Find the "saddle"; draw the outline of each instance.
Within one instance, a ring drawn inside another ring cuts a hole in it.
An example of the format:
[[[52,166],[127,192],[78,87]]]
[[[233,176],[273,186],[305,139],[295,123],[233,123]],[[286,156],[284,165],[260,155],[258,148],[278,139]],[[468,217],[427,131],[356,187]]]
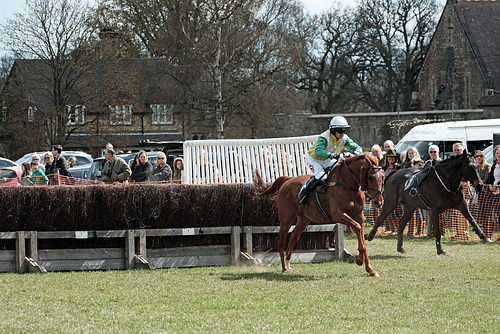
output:
[[[415,197],[417,195],[428,208],[429,204],[422,195],[420,190],[420,186],[423,181],[428,175],[431,169],[435,167],[437,163],[436,160],[432,160],[431,162],[425,165],[423,169],[419,172],[413,175],[405,182],[404,191],[409,191],[409,195]]]

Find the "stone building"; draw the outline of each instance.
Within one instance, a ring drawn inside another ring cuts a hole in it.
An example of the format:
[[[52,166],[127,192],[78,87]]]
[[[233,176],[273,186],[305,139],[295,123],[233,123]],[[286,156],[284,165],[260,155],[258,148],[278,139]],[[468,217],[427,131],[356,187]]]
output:
[[[500,4],[498,0],[448,0],[440,19],[422,68],[418,78],[418,91],[414,95],[418,96],[419,110],[428,110],[437,109],[441,110],[474,109],[479,107],[483,99],[500,92],[500,44],[497,39],[500,34]]]

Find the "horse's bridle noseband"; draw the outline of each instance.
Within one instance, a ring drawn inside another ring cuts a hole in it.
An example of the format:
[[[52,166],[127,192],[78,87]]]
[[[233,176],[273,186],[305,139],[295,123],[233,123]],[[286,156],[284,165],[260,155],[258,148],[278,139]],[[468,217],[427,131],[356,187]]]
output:
[[[337,182],[336,181],[335,186],[339,186],[355,192],[359,191],[361,186],[361,183],[351,170],[349,169],[348,165],[344,162],[343,164],[357,183],[358,184],[358,188],[357,189],[347,185]],[[365,192],[364,190],[365,196],[367,196],[371,201],[376,196],[380,194],[382,194],[382,189],[383,185],[382,183],[382,187],[377,189],[369,188],[369,186]],[[368,167],[361,167],[361,169],[365,168],[366,169],[372,169],[377,170],[377,174],[381,169],[382,171],[382,167],[376,166],[372,166]],[[375,195],[371,196],[369,192],[370,190],[375,191]]]
[[[371,200],[373,200],[376,195],[382,194],[382,190],[383,184],[382,184],[381,188],[376,189],[370,188],[368,187],[366,191],[365,192],[365,196],[366,196]],[[382,167],[377,166],[377,167],[372,166],[367,169],[372,169],[377,170],[377,174],[378,173],[382,170]],[[370,195],[369,191],[371,190],[376,192],[374,196]]]

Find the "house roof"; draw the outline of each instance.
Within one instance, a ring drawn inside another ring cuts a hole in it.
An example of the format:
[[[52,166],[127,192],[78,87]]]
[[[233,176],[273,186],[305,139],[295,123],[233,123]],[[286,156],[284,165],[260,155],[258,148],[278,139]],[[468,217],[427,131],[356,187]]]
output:
[[[463,27],[482,70],[489,87],[496,90],[500,90],[500,45],[499,41],[500,31],[500,3],[496,1],[457,1],[453,6]]]
[[[85,103],[87,106],[91,102],[97,106],[103,107],[109,104],[134,104],[134,113],[150,113],[149,105],[162,103],[175,104],[181,103],[180,99],[185,94],[179,94],[180,85],[174,77],[184,69],[171,65],[166,58],[124,58],[114,60],[98,60],[94,62],[87,68],[70,93],[70,99],[72,103],[77,104]],[[40,108],[49,107],[53,104],[52,95],[51,74],[49,64],[43,60],[26,60],[22,59],[15,61],[11,75],[16,72],[18,83],[24,93],[26,99]]]

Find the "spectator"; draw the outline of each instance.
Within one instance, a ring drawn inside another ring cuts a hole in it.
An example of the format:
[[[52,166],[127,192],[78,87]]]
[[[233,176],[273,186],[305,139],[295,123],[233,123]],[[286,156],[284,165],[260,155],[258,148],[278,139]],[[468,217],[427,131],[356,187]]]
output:
[[[106,162],[103,168],[102,173],[103,181],[108,182],[126,182],[132,173],[130,168],[126,162],[121,158],[116,156],[114,149],[106,149],[105,154]]]
[[[183,159],[179,157],[178,157],[174,159],[173,165],[174,173],[173,178],[173,182],[177,183],[181,183],[182,181],[182,172],[184,168]]]
[[[166,160],[166,156],[164,152],[159,152],[157,155],[157,166],[153,171],[149,178],[152,181],[158,182],[161,181],[172,181],[172,171],[171,167],[167,164]]]
[[[459,211],[454,209],[450,209],[452,222],[455,226],[455,235],[451,238],[455,240],[460,240],[467,241],[469,233],[468,232],[468,222]],[[462,181],[462,183],[464,198],[468,204],[469,201],[472,195],[470,188],[470,185],[468,181]],[[463,142],[457,142],[453,144],[453,154],[450,156],[455,156],[462,155],[464,150]]]
[[[386,140],[384,143],[384,155],[381,161],[380,165],[382,166],[387,165],[387,158],[384,156],[389,152],[395,152],[397,161],[399,164],[400,158],[400,154],[395,150],[394,143],[390,140]]]
[[[378,144],[374,144],[371,149],[371,154],[380,164],[380,162],[383,157],[381,148]]]
[[[401,168],[408,168],[412,167],[422,169],[423,165],[423,162],[416,147],[412,146],[410,146],[401,156]]]
[[[31,171],[31,164],[27,162],[23,162],[21,166],[22,168],[22,175],[19,179],[18,177],[18,183],[22,185],[23,186],[29,186],[33,185],[33,183],[30,179]]]
[[[500,145],[496,145],[493,150],[494,154],[493,164],[487,179],[485,183],[491,186],[486,186],[483,192],[486,192],[485,197],[484,207],[479,210],[484,210],[484,214],[485,220],[484,219],[483,229],[486,236],[491,239],[493,232],[495,221],[498,220],[498,216],[500,216]],[[500,238],[497,240],[500,241]]]
[[[31,174],[30,176],[32,181],[34,185],[47,185],[49,181],[48,177],[44,173],[40,167],[39,169],[38,163],[32,161],[31,166]]]
[[[67,160],[67,162],[68,168],[72,168],[75,165],[76,161],[76,157],[72,156]]]
[[[134,160],[132,167],[132,174],[131,178],[132,182],[143,182],[147,181],[153,170],[153,166],[151,162],[148,161],[148,156],[146,151],[142,150],[137,154]]]
[[[478,165],[478,173],[480,177],[484,184],[488,178],[492,166],[488,163],[485,161],[483,152],[479,150],[478,149],[475,153],[475,159]]]
[[[386,178],[393,172],[394,172],[399,168],[398,161],[398,157],[395,151],[391,150],[392,151],[387,152],[384,157],[386,161],[386,163],[383,167],[385,174]]]
[[[32,156],[31,162],[37,162],[39,164],[39,168],[41,168],[44,172],[45,174],[45,168],[44,164],[42,164],[40,160],[40,156],[36,153],[35,152]]]
[[[52,173],[58,173],[63,176],[71,177],[71,175],[69,171],[68,170],[68,165],[66,160],[64,156],[61,155],[63,148],[61,145],[53,145],[51,148],[52,156],[53,154],[54,159],[52,163]]]
[[[439,147],[436,145],[430,145],[428,149],[429,158],[426,162],[426,163],[433,160],[440,161],[441,159],[439,156],[440,150],[439,152]]]
[[[46,175],[50,175],[53,174],[52,169],[52,165],[54,158],[53,159],[53,154],[49,151],[44,154],[45,172]]]

